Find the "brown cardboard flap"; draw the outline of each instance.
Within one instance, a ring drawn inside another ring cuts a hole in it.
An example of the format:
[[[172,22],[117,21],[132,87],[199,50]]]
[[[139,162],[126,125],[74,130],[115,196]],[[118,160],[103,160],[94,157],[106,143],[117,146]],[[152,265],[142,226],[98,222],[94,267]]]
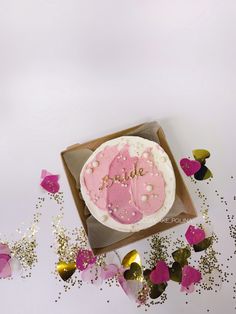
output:
[[[182,223],[186,220],[191,219],[197,216],[195,208],[189,193],[183,180],[178,169],[177,165],[167,141],[163,129],[159,128],[157,132],[158,137],[161,145],[168,155],[172,163],[176,178],[176,195],[180,198],[183,203],[187,213],[182,213],[176,217],[177,219],[171,222],[161,222],[149,228],[136,232],[122,240],[102,248],[94,248],[92,249],[95,255],[97,255],[111,251],[147,237],[151,235],[171,228]],[[131,132],[143,125],[143,124],[137,126],[102,137],[82,144],[75,144],[69,147],[61,153],[61,157],[66,174],[72,193],[82,224],[87,234],[88,234],[87,225],[86,221],[87,217],[84,212],[84,201],[80,198],[78,189],[76,185],[76,182],[67,165],[64,158],[64,153],[87,148],[93,151],[103,143],[111,139],[126,135]]]

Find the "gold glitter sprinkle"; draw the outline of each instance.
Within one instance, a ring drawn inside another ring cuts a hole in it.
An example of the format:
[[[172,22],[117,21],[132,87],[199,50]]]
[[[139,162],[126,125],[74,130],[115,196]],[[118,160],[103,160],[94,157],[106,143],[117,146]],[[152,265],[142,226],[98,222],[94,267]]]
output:
[[[168,250],[170,246],[171,240],[171,235],[161,236],[158,234],[151,236],[151,238],[147,239],[149,242],[151,249],[149,252],[145,252],[146,254],[148,253],[149,255],[147,260],[146,258],[146,261],[148,265],[151,269],[155,267],[158,260],[162,260],[167,261],[168,257],[169,257]]]

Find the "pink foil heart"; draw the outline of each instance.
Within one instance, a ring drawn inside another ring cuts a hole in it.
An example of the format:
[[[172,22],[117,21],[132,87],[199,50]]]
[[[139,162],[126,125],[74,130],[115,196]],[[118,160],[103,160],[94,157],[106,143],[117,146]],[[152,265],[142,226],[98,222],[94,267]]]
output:
[[[113,264],[109,264],[102,267],[95,264],[89,264],[85,270],[81,271],[81,279],[86,282],[88,283],[92,283],[92,284],[97,286],[101,285],[103,281],[114,277],[118,274],[120,270],[117,265]]]
[[[95,264],[91,265],[88,265],[86,269],[84,269],[81,273],[81,279],[85,282],[92,284],[96,286],[100,286],[102,284],[103,280],[101,274],[102,270],[101,266],[99,266]]]
[[[203,229],[190,225],[187,230],[185,234],[185,236],[187,240],[190,245],[198,244],[199,243],[205,239],[205,231]]]
[[[57,175],[46,175],[42,181],[40,185],[47,191],[50,193],[54,193],[53,194],[58,192],[60,188],[58,181],[59,180],[59,176]]]
[[[80,249],[77,255],[76,262],[76,267],[81,271],[85,270],[89,265],[91,265],[95,264],[97,259],[96,256],[94,256],[92,251],[88,250]]]
[[[127,280],[122,276],[124,275],[119,275],[118,277],[118,281],[123,290],[130,299],[140,304],[139,298],[139,294],[143,287],[143,283],[141,281],[133,280]]]
[[[105,280],[112,278],[116,276],[119,270],[118,266],[114,264],[108,264],[110,265],[106,265],[102,268],[101,275],[102,279]]]
[[[7,244],[0,243],[0,256],[2,254],[11,255],[10,249],[9,248]]]
[[[191,288],[192,285],[196,283],[200,282],[201,278],[201,272],[194,268],[190,266],[186,265],[185,265],[182,270],[182,279],[181,284],[182,288],[187,288],[185,289]]]
[[[195,160],[191,160],[187,158],[184,158],[180,160],[180,165],[184,172],[187,176],[191,176],[193,175],[200,170],[201,166],[201,163],[199,161]]]
[[[169,270],[168,266],[167,265],[164,261],[160,260],[162,261],[158,261],[156,265],[156,268],[153,270],[152,271],[150,275],[150,280],[155,284],[160,284],[164,282],[166,282],[170,279]]]
[[[45,169],[42,169],[41,174],[41,179],[43,179],[47,176],[51,175],[53,174],[49,172]]]
[[[182,285],[180,291],[183,292],[189,293],[193,293],[195,289],[193,282],[189,287],[183,287]]]
[[[11,277],[12,273],[11,266],[9,262],[10,262],[11,258],[11,252],[7,244],[0,243],[0,278],[4,278]]]
[[[5,254],[1,254],[0,257],[0,278],[4,278],[11,277],[12,273],[9,261],[11,258],[10,256]]]

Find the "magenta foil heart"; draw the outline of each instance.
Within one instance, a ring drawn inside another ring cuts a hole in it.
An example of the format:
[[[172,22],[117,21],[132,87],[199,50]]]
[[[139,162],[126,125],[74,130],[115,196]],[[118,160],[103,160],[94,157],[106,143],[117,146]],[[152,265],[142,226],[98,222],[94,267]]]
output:
[[[169,270],[168,266],[167,265],[164,261],[160,260],[162,261],[158,261],[154,270],[153,269],[150,275],[150,280],[155,284],[160,284],[166,282],[170,279]]]
[[[58,192],[60,188],[58,181],[59,180],[59,176],[57,175],[48,175],[46,176],[45,176],[40,185],[47,191],[50,193],[54,193],[53,194]]]
[[[196,227],[192,225],[190,225],[187,230],[185,234],[186,239],[190,245],[194,245],[199,243],[205,239],[205,231],[203,229]]]
[[[180,165],[184,172],[187,176],[191,176],[193,175],[200,170],[201,166],[201,163],[199,161],[195,160],[191,160],[187,158],[184,158],[180,160]]]
[[[201,278],[201,272],[194,268],[190,266],[186,265],[185,265],[182,270],[182,277],[181,286],[184,288],[188,288],[192,286],[194,284],[200,282]]]
[[[97,259],[96,256],[94,256],[92,251],[90,250],[84,249],[80,249],[77,255],[76,262],[76,267],[81,271],[85,270],[89,265],[91,265],[95,264]]]

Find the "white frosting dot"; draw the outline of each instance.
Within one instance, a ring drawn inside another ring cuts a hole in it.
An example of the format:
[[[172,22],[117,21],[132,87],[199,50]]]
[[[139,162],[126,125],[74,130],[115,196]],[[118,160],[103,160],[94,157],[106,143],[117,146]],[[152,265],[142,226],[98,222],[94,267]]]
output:
[[[92,168],[87,168],[86,171],[87,174],[91,174],[92,172]]]
[[[99,162],[97,161],[93,161],[92,166],[95,168],[99,166]]]
[[[146,196],[148,195],[142,195],[141,197],[141,201],[144,202],[146,202],[148,197]]]
[[[146,189],[149,193],[150,192],[153,190],[153,186],[150,184],[149,183],[146,187]]]
[[[132,212],[132,216],[135,216],[137,214],[134,212]]]
[[[148,158],[149,155],[146,151],[143,155],[144,158]]]
[[[164,156],[162,156],[161,159],[162,162],[166,162],[167,160],[168,159]]]

